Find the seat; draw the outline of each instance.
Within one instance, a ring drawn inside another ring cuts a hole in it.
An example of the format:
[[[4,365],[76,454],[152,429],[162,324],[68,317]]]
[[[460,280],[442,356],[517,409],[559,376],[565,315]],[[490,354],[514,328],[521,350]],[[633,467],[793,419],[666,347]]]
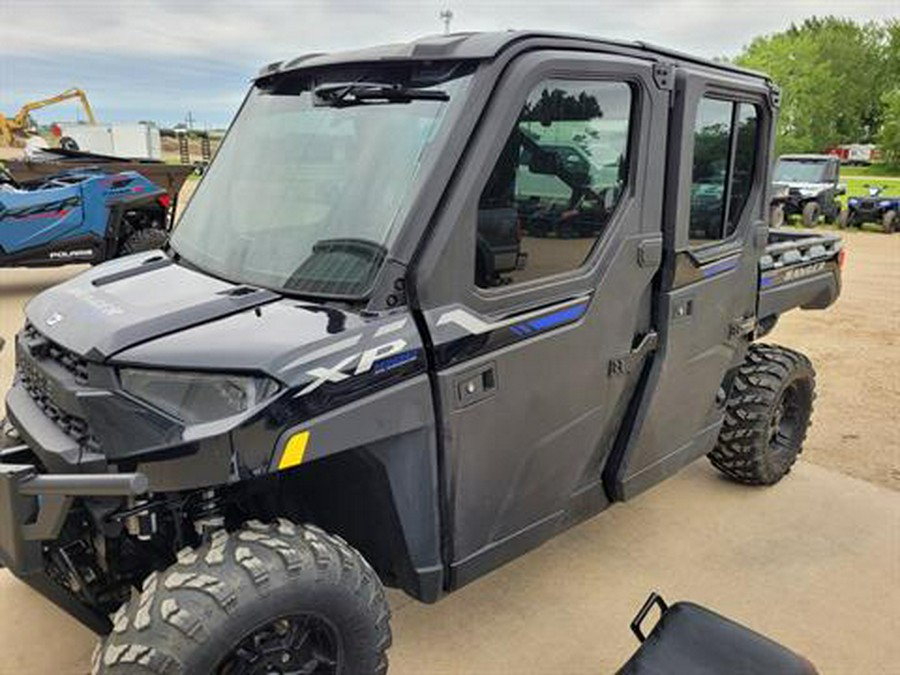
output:
[[[654,593],[631,626],[640,639],[644,638],[638,626],[654,603],[662,609],[662,616],[632,658],[618,671],[617,675],[817,675],[816,669],[809,661],[766,637],[701,606],[687,602],[680,602],[668,607]]]

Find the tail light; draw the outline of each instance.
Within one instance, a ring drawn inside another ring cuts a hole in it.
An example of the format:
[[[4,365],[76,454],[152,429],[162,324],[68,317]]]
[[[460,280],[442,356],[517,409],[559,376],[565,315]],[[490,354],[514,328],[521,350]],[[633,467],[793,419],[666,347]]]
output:
[[[161,207],[167,210],[170,208],[172,200],[170,195],[167,193],[159,196],[157,200]]]
[[[56,138],[60,138],[62,134],[62,131],[60,127],[57,123],[53,123],[50,128],[51,134]]]
[[[844,270],[845,265],[847,250],[842,248],[838,253],[838,265],[840,270]]]

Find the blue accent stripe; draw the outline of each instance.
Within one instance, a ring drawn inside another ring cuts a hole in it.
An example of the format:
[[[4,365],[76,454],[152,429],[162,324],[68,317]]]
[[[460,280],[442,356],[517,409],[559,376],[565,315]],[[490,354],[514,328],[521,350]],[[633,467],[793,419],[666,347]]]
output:
[[[774,284],[777,279],[773,276],[769,276],[767,277],[761,277],[760,282],[760,287],[765,288]]]
[[[715,275],[734,269],[738,263],[738,257],[733,258],[714,263],[706,267],[701,268],[704,278],[708,278]]]
[[[526,337],[534,333],[543,331],[576,321],[585,313],[588,303],[585,302],[580,304],[575,305],[534,318],[522,323],[510,327],[511,332],[518,337]]]
[[[375,362],[373,370],[374,374],[379,374],[414,361],[418,359],[418,349],[403,352],[380,360]]]

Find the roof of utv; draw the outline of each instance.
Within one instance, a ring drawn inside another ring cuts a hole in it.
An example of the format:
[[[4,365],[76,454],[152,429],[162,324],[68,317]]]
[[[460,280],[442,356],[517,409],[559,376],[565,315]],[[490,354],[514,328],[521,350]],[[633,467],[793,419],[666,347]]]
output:
[[[286,61],[276,62],[262,68],[258,76],[263,77],[294,70],[350,63],[367,63],[391,61],[491,60],[512,47],[564,49],[606,52],[629,53],[646,58],[650,56],[662,61],[688,63],[769,81],[766,75],[726,63],[711,61],[637,41],[632,42],[611,40],[575,34],[534,31],[504,31],[500,32],[474,32],[427,36],[410,42],[375,46],[358,50],[338,52],[332,54],[318,53],[305,54]]]
[[[780,160],[798,161],[811,160],[820,161],[838,159],[834,156],[825,154],[786,154],[779,157]]]

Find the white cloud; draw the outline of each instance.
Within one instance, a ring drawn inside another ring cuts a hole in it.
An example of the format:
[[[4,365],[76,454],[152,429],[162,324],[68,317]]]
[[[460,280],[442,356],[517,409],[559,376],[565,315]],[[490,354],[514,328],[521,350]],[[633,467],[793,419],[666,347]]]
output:
[[[706,55],[735,53],[756,34],[776,31],[813,14],[847,15],[860,20],[897,16],[897,3],[884,0],[843,1],[827,0],[661,0],[554,2],[550,0],[516,2],[457,0],[444,3],[428,0],[422,2],[339,0],[259,0],[255,2],[180,0],[2,0],[0,7],[0,53],[41,55],[75,53],[200,57],[229,62],[259,61],[311,50],[331,50],[404,39],[441,30],[438,13],[445,4],[454,10],[453,30],[488,30],[523,28],[575,31],[619,38],[648,40]]]
[[[453,30],[545,29],[651,42],[706,57],[735,54],[756,35],[779,31],[812,15],[850,16],[858,21],[889,18],[898,14],[896,0],[612,0],[572,1],[534,0],[515,2],[464,0],[426,0],[415,2],[396,0],[90,0],[0,0],[0,110],[14,110],[21,102],[75,85],[85,87],[106,119],[127,119],[144,114],[171,118],[189,109],[218,124],[228,120],[250,77],[264,64],[313,51],[335,51],[409,39],[442,31],[439,10],[448,6],[454,11]]]

